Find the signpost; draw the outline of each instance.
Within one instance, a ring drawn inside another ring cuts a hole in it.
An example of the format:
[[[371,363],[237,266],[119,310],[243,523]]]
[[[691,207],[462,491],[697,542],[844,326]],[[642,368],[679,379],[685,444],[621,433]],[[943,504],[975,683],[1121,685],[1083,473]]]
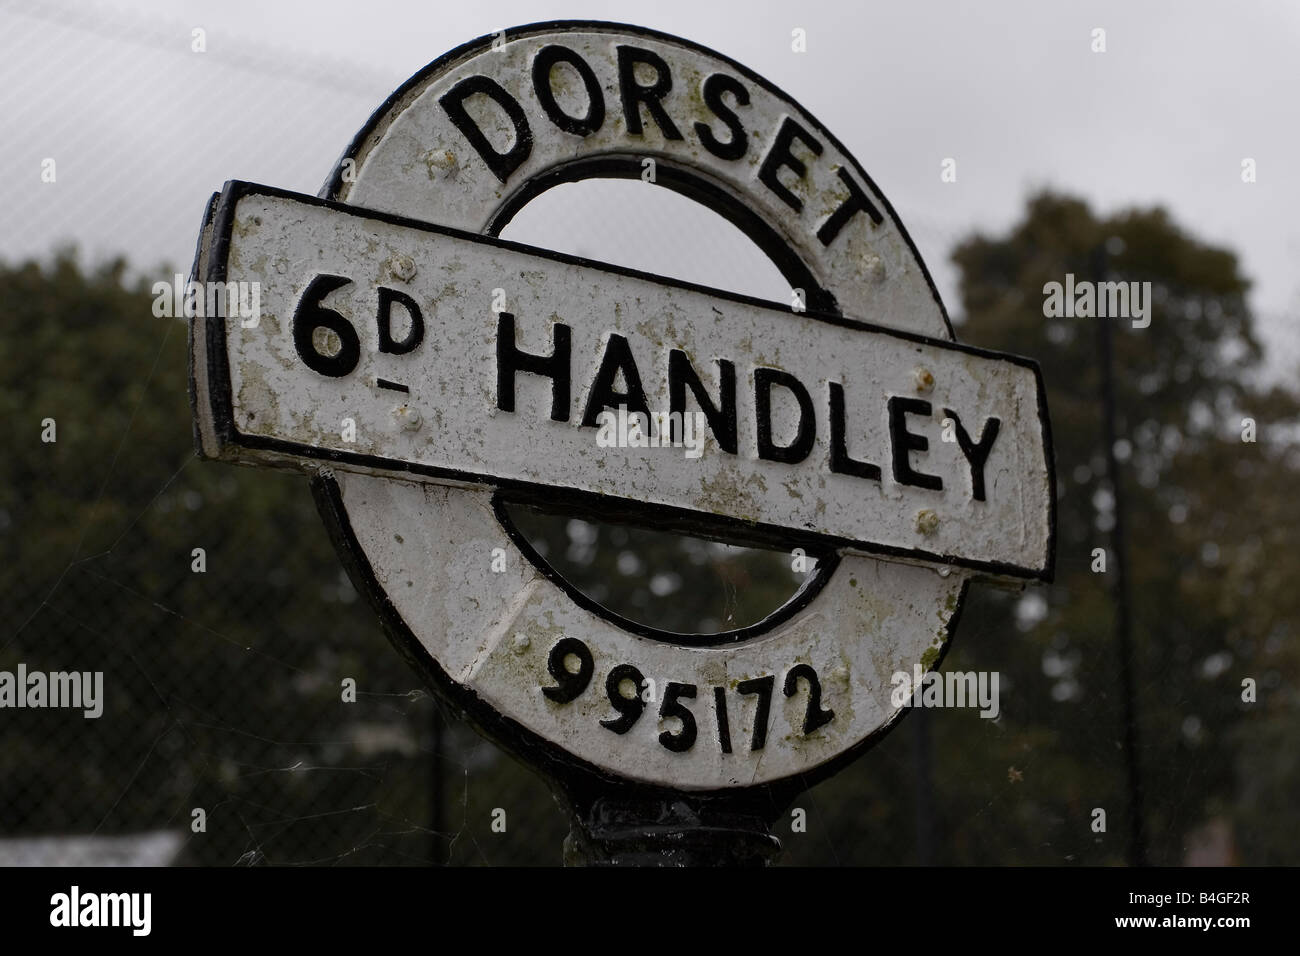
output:
[[[194,272],[203,283],[259,283],[261,315],[254,321],[199,316],[192,323],[192,382],[198,446],[205,457],[307,470],[341,554],[402,652],[470,722],[546,775],[575,814],[568,857],[585,862],[762,862],[778,847],[769,827],[796,794],[862,752],[900,719],[889,677],[939,664],[969,581],[1051,579],[1054,496],[1044,388],[1033,362],[957,345],[927,271],[882,194],[837,141],[787,96],[742,66],[678,38],[617,24],[562,22],[523,27],[452,50],[395,92],[348,148],[319,199],[234,181],[209,206]],[[675,634],[623,620],[565,582],[512,526],[505,501],[539,502],[584,514],[825,555],[788,605],[757,625],[717,635]],[[650,160],[658,183],[695,198],[739,225],[783,270],[805,311],[496,239],[523,204],[554,184],[592,177],[639,177]],[[702,425],[703,453],[598,441],[608,416],[621,410],[661,418],[670,439],[690,416]]]

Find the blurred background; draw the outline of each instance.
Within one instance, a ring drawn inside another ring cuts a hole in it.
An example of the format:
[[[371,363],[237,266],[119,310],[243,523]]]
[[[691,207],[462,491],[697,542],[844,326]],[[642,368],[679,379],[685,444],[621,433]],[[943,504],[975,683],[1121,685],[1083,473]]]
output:
[[[0,710],[0,865],[99,862],[223,865],[556,865],[568,823],[543,782],[440,708],[390,646],[342,571],[301,476],[197,461],[191,440],[184,321],[153,317],[151,285],[187,270],[207,196],[234,177],[314,194],[355,131],[393,89],[431,59],[473,37],[544,18],[627,21],[685,36],[741,61],[796,97],[853,152],[892,202],[932,271],[962,341],[1036,358],[1048,383],[1060,502],[1056,582],[1017,593],[974,587],[944,669],[999,671],[1002,717],[984,721],[972,710],[918,710],[858,762],[795,801],[807,814],[806,833],[778,824],[786,864],[1294,864],[1300,861],[1300,588],[1296,373],[1300,371],[1300,186],[1290,169],[1300,148],[1292,101],[1300,80],[1300,10],[1275,4],[783,3],[480,3],[458,8],[422,4],[0,1],[0,112],[9,135],[0,162],[0,520],[0,670],[103,670],[107,704],[97,721],[68,711]],[[751,623],[782,604],[802,579],[784,555],[519,510],[517,519],[544,555],[589,594],[629,617],[671,629],[719,630]],[[543,193],[508,226],[505,237],[787,302],[789,290],[773,266],[727,222],[684,198],[641,182],[584,182]],[[1113,324],[1115,443],[1106,448],[1097,320],[1043,318],[1044,282],[1107,277],[1153,283],[1151,327]],[[1094,548],[1112,549],[1119,500],[1127,533],[1129,656],[1122,652],[1115,571],[1094,573]],[[357,682],[356,702],[340,700],[343,678]],[[793,30],[806,31],[807,52],[792,51]],[[41,441],[46,418],[56,421],[57,442]]]

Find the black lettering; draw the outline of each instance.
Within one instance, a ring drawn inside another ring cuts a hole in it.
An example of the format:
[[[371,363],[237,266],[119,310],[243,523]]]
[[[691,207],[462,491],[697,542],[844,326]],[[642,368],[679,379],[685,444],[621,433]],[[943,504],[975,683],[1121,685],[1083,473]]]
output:
[[[645,707],[645,702],[641,695],[645,679],[641,673],[635,666],[628,664],[620,664],[611,669],[606,678],[606,695],[611,705],[620,715],[615,718],[600,719],[601,726],[619,735],[626,733],[641,717]],[[625,696],[621,689],[624,681],[630,681],[635,688],[631,698]]]
[[[522,371],[552,378],[552,400],[551,419],[555,421],[569,421],[570,381],[571,329],[566,325],[557,322],[553,326],[554,352],[549,356],[542,356],[520,351],[515,345],[515,317],[509,312],[500,312],[498,319],[497,362],[497,403],[501,410],[515,412],[515,373]]]
[[[783,120],[770,148],[760,167],[759,178],[764,184],[793,210],[802,211],[803,202],[780,182],[777,174],[782,167],[789,168],[800,178],[806,177],[807,166],[790,151],[795,138],[801,140],[814,154],[819,155],[823,152],[822,144],[813,138],[811,134],[787,115]]]
[[[684,138],[663,107],[661,100],[672,90],[672,76],[669,68],[663,59],[653,52],[645,49],[624,45],[617,45],[618,72],[622,105],[628,132],[633,135],[644,135],[639,105],[644,104],[667,140],[680,140]],[[638,63],[650,66],[656,73],[656,80],[649,86],[638,85],[635,75],[635,67]]]
[[[844,388],[840,383],[829,382],[830,412],[830,436],[831,440],[830,461],[831,471],[877,481],[881,481],[881,470],[879,466],[868,462],[855,460],[848,455],[846,437]]]
[[[806,458],[812,450],[815,442],[815,412],[811,398],[806,388],[792,374],[776,369],[759,367],[754,370],[758,458],[790,464],[797,464]],[[772,439],[771,398],[771,385],[783,386],[794,395],[800,408],[800,418],[796,437],[789,446],[782,447],[775,444]]]
[[[824,246],[829,246],[838,235],[846,223],[858,212],[866,212],[876,226],[882,222],[882,215],[866,194],[853,179],[845,167],[840,167],[837,171],[840,180],[849,189],[849,195],[821,226],[816,235]]]
[[[677,413],[684,422],[685,408],[685,389],[689,386],[696,402],[704,414],[716,441],[721,449],[733,454],[738,454],[735,373],[735,365],[726,359],[716,359],[719,370],[719,405],[714,404],[685,352],[677,348],[669,351],[668,373],[670,413]],[[679,440],[674,434],[673,441]]]
[[[901,484],[935,490],[942,490],[942,481],[940,477],[918,472],[912,468],[909,457],[911,451],[927,451],[929,443],[926,437],[907,431],[905,416],[911,414],[930,416],[932,411],[930,403],[926,400],[893,396],[887,402],[893,462],[893,475],[895,480]]]
[[[351,283],[350,278],[328,274],[322,274],[315,277],[305,289],[292,318],[292,333],[296,351],[305,364],[314,371],[324,376],[341,377],[351,373],[356,367],[360,358],[360,340],[355,328],[338,312],[324,307],[320,302],[330,293]],[[338,340],[338,350],[331,355],[316,350],[315,331],[318,327],[334,333]]]
[[[797,693],[799,680],[803,680],[808,684],[809,695],[801,733],[806,735],[814,732],[834,719],[834,711],[822,708],[821,703],[822,688],[815,670],[809,664],[801,663],[796,665],[787,673],[783,687],[783,694],[790,699]]]
[[[605,104],[602,90],[598,80],[591,68],[579,54],[569,48],[559,45],[548,45],[540,50],[534,58],[532,66],[532,78],[537,99],[549,119],[558,127],[567,132],[585,137],[599,130],[605,118]],[[557,63],[567,63],[577,71],[585,87],[589,102],[586,115],[580,118],[570,116],[561,110],[555,98],[551,83],[552,70]]]
[[[595,427],[599,424],[598,417],[603,408],[616,409],[620,406],[626,406],[629,413],[639,412],[649,417],[650,413],[636,364],[632,356],[628,340],[622,335],[610,334],[601,363],[592,384],[582,422],[583,426]],[[615,391],[614,382],[620,371],[627,388],[626,392]]]
[[[594,668],[594,661],[590,649],[581,641],[576,638],[566,637],[559,640],[553,647],[548,655],[547,670],[556,681],[556,686],[542,687],[542,693],[551,701],[561,704],[570,703],[583,693],[590,681]],[[569,671],[565,661],[571,656],[579,662],[578,672]]]
[[[967,460],[970,468],[973,500],[985,501],[985,467],[989,453],[1000,429],[1000,420],[994,416],[988,419],[978,442],[973,442],[955,412],[945,407],[944,414],[953,421],[959,446]]]
[[[697,685],[669,682],[666,686],[660,712],[660,719],[677,718],[681,723],[681,730],[675,735],[666,730],[660,733],[659,740],[664,747],[672,752],[681,753],[691,749],[697,737],[697,726],[693,713],[680,702],[680,698],[695,699],[697,692]]]
[[[751,100],[748,91],[739,81],[725,74],[711,74],[702,84],[702,97],[705,104],[714,114],[720,118],[731,132],[731,138],[726,142],[720,142],[707,123],[696,122],[694,128],[702,144],[713,155],[726,160],[736,160],[744,156],[747,148],[747,134],[735,112],[727,106],[722,97],[723,93],[731,93],[738,106],[747,106]]]
[[[732,748],[727,710],[726,706],[725,691],[724,687],[714,687],[715,709],[720,749],[723,754],[732,754]]]
[[[424,335],[424,323],[421,311],[413,298],[402,291],[380,287],[378,291],[378,310],[377,321],[379,348],[380,353],[399,354],[409,353],[421,343]],[[392,338],[391,324],[392,320],[391,309],[394,302],[400,304],[408,313],[410,320],[410,328],[406,337],[399,343]]]
[[[459,82],[438,100],[454,124],[501,182],[505,183],[509,177],[530,156],[533,140],[527,118],[520,104],[495,81],[486,76],[475,75]],[[514,127],[514,142],[509,151],[502,153],[495,149],[465,109],[463,101],[475,94],[482,94],[490,98],[502,108]]]
[[[775,675],[769,675],[764,677],[755,678],[740,682],[737,686],[738,693],[742,695],[756,695],[758,698],[751,739],[751,751],[763,750],[766,740],[771,698],[775,682]]]

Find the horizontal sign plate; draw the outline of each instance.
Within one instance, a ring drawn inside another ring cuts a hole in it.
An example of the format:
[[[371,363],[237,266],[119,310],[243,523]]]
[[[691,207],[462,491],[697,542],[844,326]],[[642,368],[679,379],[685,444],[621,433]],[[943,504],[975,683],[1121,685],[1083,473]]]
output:
[[[441,482],[490,484],[536,500],[578,504],[599,512],[717,534],[792,544],[807,541],[868,553],[943,562],[1015,577],[1050,577],[1052,488],[1042,382],[1033,362],[889,329],[891,315],[870,315],[873,324],[791,308],[515,244],[248,184],[231,183],[223,194],[206,254],[206,288],[194,294],[197,311],[216,300],[224,320],[195,317],[195,386],[204,454],[260,462],[312,458],[349,468]]]

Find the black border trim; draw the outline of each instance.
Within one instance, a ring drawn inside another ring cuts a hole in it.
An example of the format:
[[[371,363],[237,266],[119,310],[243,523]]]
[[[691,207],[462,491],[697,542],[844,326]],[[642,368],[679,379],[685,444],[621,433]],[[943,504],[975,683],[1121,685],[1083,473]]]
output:
[[[200,398],[195,371],[195,348],[196,322],[191,318],[188,323],[187,346],[187,376],[190,384],[189,399],[194,447],[202,454],[203,444],[198,407]],[[190,281],[199,281],[204,277],[200,274],[206,250],[209,261],[211,257],[210,243],[211,233],[221,198],[221,193],[213,193],[206,203],[189,276]],[[210,359],[207,363],[207,372],[211,373],[212,365]],[[204,346],[211,344],[211,338],[209,334]]]
[[[715,647],[739,643],[767,632],[809,605],[829,581],[841,560],[839,553],[828,549],[819,553],[807,552],[818,564],[797,590],[781,606],[751,625],[707,634],[675,632],[642,624],[625,617],[592,599],[570,582],[541,555],[517,527],[506,509],[507,504],[528,504],[498,493],[492,498],[494,513],[508,536],[535,568],[567,594],[574,603],[628,632],[670,644],[691,647]],[[556,508],[553,501],[542,509],[554,513],[571,513],[570,509]],[[594,517],[587,511],[585,518]]]
[[[766,221],[733,195],[696,171],[661,157],[657,160],[655,184],[689,198],[732,223],[765,253],[793,288],[805,289],[807,311],[843,315],[834,294],[819,283],[807,265]],[[527,203],[551,188],[592,178],[621,179],[640,179],[640,158],[614,153],[588,156],[553,167],[526,182],[499,207],[484,234],[495,238]],[[659,281],[678,281],[689,286],[693,283],[647,274]],[[606,268],[620,268],[605,262]]]

